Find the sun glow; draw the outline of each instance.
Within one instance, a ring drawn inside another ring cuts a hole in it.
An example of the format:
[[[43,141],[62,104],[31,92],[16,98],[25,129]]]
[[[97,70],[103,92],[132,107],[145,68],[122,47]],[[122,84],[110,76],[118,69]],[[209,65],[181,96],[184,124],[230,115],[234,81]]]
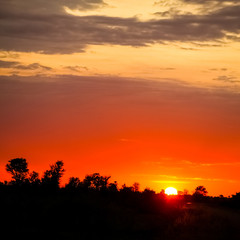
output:
[[[177,195],[178,193],[177,189],[176,189],[172,187],[169,187],[165,189],[165,194],[170,195]]]

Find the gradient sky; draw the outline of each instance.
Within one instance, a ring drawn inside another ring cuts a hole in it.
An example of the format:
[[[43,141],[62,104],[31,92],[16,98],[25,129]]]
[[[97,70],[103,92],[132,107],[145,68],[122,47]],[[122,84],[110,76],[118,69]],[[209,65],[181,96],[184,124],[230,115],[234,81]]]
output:
[[[189,189],[190,194],[197,185],[204,185],[211,195],[230,195],[240,191],[240,46],[240,4],[238,0],[120,0],[23,0],[0,0],[0,111],[0,180],[10,179],[5,170],[6,161],[16,157],[23,157],[28,160],[30,169],[42,173],[52,163],[58,160],[64,160],[66,170],[63,183],[73,176],[84,178],[85,174],[99,172],[104,175],[110,175],[121,184],[139,182],[142,188],[149,187],[157,191],[170,186],[175,187],[179,190]]]

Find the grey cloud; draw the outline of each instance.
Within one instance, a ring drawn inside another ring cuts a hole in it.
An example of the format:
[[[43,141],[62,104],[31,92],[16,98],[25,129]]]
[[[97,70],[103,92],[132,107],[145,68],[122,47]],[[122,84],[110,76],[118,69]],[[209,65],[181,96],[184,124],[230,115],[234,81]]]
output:
[[[118,45],[124,45],[136,47],[157,43],[162,43],[170,41],[194,42],[221,41],[225,38],[229,38],[233,41],[240,41],[236,34],[240,32],[240,6],[227,6],[205,15],[179,14],[173,16],[167,19],[156,19],[141,21],[136,18],[106,17],[107,16],[77,16],[69,15],[63,12],[56,14],[43,14],[38,8],[36,13],[30,11],[23,14],[15,9],[4,12],[4,7],[1,11],[0,33],[1,37],[0,42],[1,49],[9,51],[39,52],[51,54],[57,53],[64,54],[84,51],[86,45],[101,45],[105,44]],[[26,1],[20,1],[22,5]]]
[[[172,17],[178,15],[182,14],[181,13],[181,12],[178,8],[174,7],[171,7],[170,9],[166,11],[158,12],[154,13],[155,16],[168,17]]]
[[[164,68],[160,68],[160,70],[164,70],[169,71],[176,70],[176,68],[168,67]]]
[[[12,61],[4,61],[0,60],[0,68],[12,68],[22,70],[34,70],[38,69],[47,70],[52,70],[52,68],[47,66],[42,65],[38,63],[34,63],[26,65],[20,64],[20,62]]]
[[[88,68],[84,66],[74,65],[76,66],[69,66],[63,67],[66,69],[77,72],[88,71]]]
[[[13,61],[4,61],[0,60],[0,68],[11,68],[17,65],[18,63],[19,62]]]
[[[208,70],[212,71],[227,71],[229,69],[225,68],[212,68]]]
[[[0,11],[1,15],[7,14],[11,13],[16,15],[23,14],[29,15],[27,14],[38,14],[42,15],[49,14],[60,14],[64,13],[64,7],[67,7],[71,9],[85,10],[89,10],[101,7],[106,5],[103,0],[50,0],[52,1],[46,0],[26,0],[22,1],[16,0],[0,0],[1,5],[1,9]]]
[[[204,4],[208,5],[210,3],[216,3],[220,4],[225,3],[231,3],[233,4],[237,3],[238,5],[239,1],[240,0],[206,0],[208,1],[204,0],[180,0],[183,2],[193,4]]]
[[[52,68],[47,66],[42,65],[38,63],[31,63],[33,64],[26,65],[22,65],[20,64],[15,66],[16,69],[27,70],[35,70],[41,68],[39,69],[48,70],[52,70]]]
[[[232,76],[220,75],[222,76],[217,76],[219,77],[212,79],[215,80],[220,81],[228,83],[240,83],[240,79],[239,81],[236,77]]]

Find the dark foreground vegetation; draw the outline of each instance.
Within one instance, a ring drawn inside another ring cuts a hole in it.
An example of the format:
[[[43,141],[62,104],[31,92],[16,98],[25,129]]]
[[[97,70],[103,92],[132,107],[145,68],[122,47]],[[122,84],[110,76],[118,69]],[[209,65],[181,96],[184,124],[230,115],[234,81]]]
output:
[[[68,183],[63,187],[59,187],[60,180],[64,172],[62,160],[57,162],[44,172],[42,179],[37,172],[29,172],[28,165],[25,159],[18,158],[9,161],[6,166],[6,170],[12,175],[12,181],[0,183],[0,207],[1,215],[0,226],[2,234],[6,233],[10,236],[19,236],[26,233],[34,239],[43,239],[64,237],[68,239],[88,239],[139,240],[144,239],[155,240],[190,240],[211,239],[215,240],[240,239],[240,192],[230,198],[218,197],[208,197],[206,189],[199,185],[193,195],[185,194],[174,196],[166,196],[164,192],[156,193],[148,188],[139,192],[139,184],[135,183],[132,187],[124,185],[119,187],[116,182],[110,183],[110,176],[101,176],[98,172],[87,176],[82,181],[78,178],[70,178]]]

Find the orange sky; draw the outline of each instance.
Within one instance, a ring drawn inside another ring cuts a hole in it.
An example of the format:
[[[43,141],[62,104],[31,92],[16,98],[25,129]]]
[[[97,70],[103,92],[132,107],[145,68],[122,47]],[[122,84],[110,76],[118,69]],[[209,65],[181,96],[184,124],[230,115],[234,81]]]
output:
[[[1,5],[0,72],[0,107],[1,111],[0,126],[0,180],[10,179],[5,170],[5,165],[10,158],[23,157],[28,160],[30,169],[42,173],[52,163],[58,160],[64,160],[66,171],[63,182],[73,175],[84,179],[85,174],[96,172],[112,176],[112,180],[117,180],[119,184],[139,182],[142,188],[149,187],[157,191],[170,186],[175,187],[179,190],[188,189],[191,194],[197,185],[204,185],[211,195],[230,195],[239,192],[240,146],[240,80],[239,60],[240,4],[234,0],[211,0],[206,3],[200,0],[174,0],[170,1],[102,0],[87,1],[83,0],[59,1],[34,1],[0,0]]]

